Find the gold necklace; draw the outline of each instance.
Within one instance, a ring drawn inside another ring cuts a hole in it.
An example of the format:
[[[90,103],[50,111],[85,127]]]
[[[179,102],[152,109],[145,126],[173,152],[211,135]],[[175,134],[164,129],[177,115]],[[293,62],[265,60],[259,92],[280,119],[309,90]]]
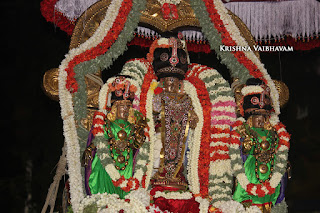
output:
[[[113,159],[114,164],[116,164],[116,159],[119,164],[126,164],[122,167],[115,165],[117,166],[115,166],[117,170],[125,170],[125,169],[128,164],[128,160],[130,159],[130,155],[129,154],[131,150],[130,147],[130,141],[132,138],[133,129],[132,128],[130,134],[129,138],[125,130],[130,124],[130,123],[126,126],[121,125],[117,124],[119,123],[113,122],[114,123],[121,128],[121,130],[117,132],[118,140],[116,140],[113,133],[112,133],[110,121],[106,123],[106,130],[109,137],[109,138],[108,142],[110,146],[109,151],[110,149],[111,156]],[[113,151],[114,149],[118,155],[115,160],[115,158]],[[123,154],[124,151],[127,151],[127,155],[126,158]]]

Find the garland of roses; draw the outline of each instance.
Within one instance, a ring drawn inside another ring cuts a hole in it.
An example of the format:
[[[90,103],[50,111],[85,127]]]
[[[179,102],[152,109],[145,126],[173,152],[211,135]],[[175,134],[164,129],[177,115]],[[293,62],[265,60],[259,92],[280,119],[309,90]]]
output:
[[[240,134],[236,131],[239,126],[243,125],[243,119],[241,118],[236,121],[232,127],[233,129],[231,133],[232,135],[231,141],[232,147],[232,153],[235,153],[231,157],[231,165],[233,170],[236,171],[235,175],[240,184],[246,191],[250,195],[254,195],[259,197],[263,197],[268,194],[269,195],[273,194],[277,185],[278,185],[285,171],[285,169],[280,170],[276,162],[280,160],[280,155],[286,155],[282,161],[286,161],[288,156],[289,142],[290,138],[290,134],[286,132],[285,127],[281,122],[273,126],[275,129],[279,137],[279,145],[277,148],[276,157],[276,161],[274,169],[274,174],[278,173],[281,177],[275,181],[271,177],[270,181],[266,181],[261,184],[256,184],[250,183],[245,174],[245,170],[243,164],[240,153],[240,144],[241,146],[240,138]],[[239,170],[239,166],[241,167]],[[281,154],[278,153],[281,152]]]

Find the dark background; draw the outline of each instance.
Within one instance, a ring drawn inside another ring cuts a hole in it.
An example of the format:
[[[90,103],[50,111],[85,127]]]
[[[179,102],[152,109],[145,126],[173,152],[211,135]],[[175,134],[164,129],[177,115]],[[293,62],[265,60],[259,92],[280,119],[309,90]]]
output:
[[[48,98],[42,90],[42,79],[45,72],[50,69],[58,67],[68,51],[70,38],[51,23],[47,23],[40,13],[40,0],[34,1],[4,1],[2,11],[2,33],[4,37],[1,44],[4,57],[1,61],[6,65],[2,69],[1,81],[2,103],[1,129],[3,137],[2,142],[2,168],[0,185],[2,193],[3,206],[9,207],[10,212],[40,212],[44,203],[48,189],[53,180],[56,165],[59,159],[64,140],[62,122],[59,103]],[[272,78],[281,80],[287,84],[290,90],[290,100],[286,107],[282,109],[281,120],[287,127],[292,136],[289,158],[292,165],[292,178],[288,183],[286,199],[291,212],[320,212],[319,206],[320,200],[319,190],[320,160],[319,114],[320,54],[319,48],[309,51],[284,53],[261,53],[261,59]],[[226,68],[216,61],[212,62],[215,57],[213,53],[211,55],[199,54],[191,54],[191,61],[208,65],[222,72],[225,77],[229,78]],[[132,47],[111,69],[120,70],[122,63],[129,58],[140,57],[148,51],[137,47]],[[56,210],[60,210],[62,189],[65,180],[61,180],[57,201]]]

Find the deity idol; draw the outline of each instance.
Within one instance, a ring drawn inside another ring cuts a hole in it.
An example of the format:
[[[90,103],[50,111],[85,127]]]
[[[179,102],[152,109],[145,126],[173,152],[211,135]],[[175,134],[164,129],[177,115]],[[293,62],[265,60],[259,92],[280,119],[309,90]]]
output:
[[[240,169],[235,169],[235,173],[237,178],[237,182],[233,198],[236,201],[241,202],[246,208],[252,205],[259,207],[263,213],[269,213],[274,205],[281,203],[284,199],[284,189],[286,184],[285,169],[287,164],[288,146],[288,142],[283,139],[289,140],[289,136],[285,131],[284,126],[280,124],[275,125],[271,123],[272,104],[270,98],[270,89],[259,79],[249,79],[246,85],[242,88],[241,92],[243,96],[241,103],[240,111],[246,120],[236,127],[236,130],[239,135],[241,143],[239,147],[243,163],[234,161],[234,165],[238,163],[244,166]]]
[[[157,141],[158,153],[154,154],[161,157],[156,160],[154,165],[153,186],[163,186],[177,188],[185,190],[188,184],[183,174],[186,157],[187,140],[189,128],[194,130],[199,119],[194,111],[190,97],[183,90],[183,80],[188,68],[187,57],[187,53],[181,41],[173,37],[168,40],[172,44],[172,48],[156,48],[153,53],[153,68],[159,82],[158,93],[154,95],[153,104],[153,109],[156,125],[156,131],[162,140]]]
[[[101,90],[99,98],[100,109],[95,115],[93,122],[93,128],[89,137],[86,149],[83,156],[83,164],[85,167],[85,183],[87,194],[95,194],[99,193],[118,194],[120,198],[124,198],[132,189],[139,187],[138,183],[132,188],[132,182],[137,182],[133,179],[134,157],[137,151],[143,143],[145,138],[144,133],[144,128],[146,124],[145,120],[132,107],[132,102],[137,88],[128,81],[125,76],[118,76],[108,80]],[[109,105],[111,105],[111,110],[107,111]],[[121,184],[127,180],[127,184]]]
[[[167,210],[171,212],[191,212],[208,211],[209,207],[213,211],[223,205],[221,201],[231,201],[232,179],[228,151],[230,132],[230,126],[235,120],[235,102],[230,86],[217,71],[209,67],[194,63],[190,64],[185,41],[175,37],[167,38],[162,37],[154,41],[150,48],[147,58],[134,59],[127,62],[124,66],[120,74],[131,76],[133,84],[142,89],[137,92],[138,98],[133,102],[148,120],[148,141],[139,150],[138,158],[135,174],[144,189],[151,189],[150,193],[153,204],[163,210]],[[137,168],[143,161],[146,166]],[[137,175],[140,169],[142,175]]]

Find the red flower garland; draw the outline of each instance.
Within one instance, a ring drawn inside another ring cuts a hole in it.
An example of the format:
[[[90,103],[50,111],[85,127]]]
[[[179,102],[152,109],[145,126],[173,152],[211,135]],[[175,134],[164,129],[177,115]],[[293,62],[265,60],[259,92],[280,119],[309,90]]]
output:
[[[126,22],[128,15],[131,10],[132,6],[132,0],[123,0],[123,1],[120,8],[112,27],[104,38],[101,43],[100,43],[96,46],[76,56],[70,61],[66,70],[68,74],[66,86],[68,90],[72,92],[72,93],[77,91],[78,87],[77,80],[73,77],[75,76],[74,69],[75,66],[83,62],[91,60],[102,54],[106,53],[108,50],[117,39],[123,28]]]
[[[206,8],[212,23],[214,24],[214,26],[221,35],[221,40],[224,45],[229,46],[237,46],[236,42],[231,38],[230,34],[226,29],[222,20],[221,19],[213,2],[209,0],[202,0],[205,2]],[[245,56],[244,52],[240,51],[232,51],[232,53],[238,61],[239,63],[244,65],[248,70],[250,74],[251,75],[256,78],[260,78],[262,80],[267,84],[266,80],[263,76],[263,74],[253,62]]]
[[[279,133],[278,133],[279,139],[279,144],[278,149],[279,149],[281,145],[288,146],[286,147],[290,148],[290,141],[289,143],[291,136],[287,131],[283,131]],[[280,122],[274,126],[275,130],[278,132],[282,128],[286,129],[285,125]],[[289,139],[287,140],[283,139],[282,137],[285,137]]]
[[[203,81],[196,77],[190,76],[185,79],[190,82],[197,90],[197,95],[200,101],[203,111],[203,120],[204,118],[201,138],[200,151],[198,163],[198,171],[200,186],[200,194],[204,197],[208,197],[209,175],[209,165],[211,160],[210,158],[210,154],[212,150],[210,146],[211,136],[210,127],[211,123],[210,120],[211,104],[208,92]],[[189,74],[187,72],[186,76]]]
[[[139,187],[139,182],[136,178],[130,177],[129,179],[125,179],[124,176],[122,176],[116,181],[112,181],[115,187],[120,187],[120,186],[123,182],[127,180],[127,185],[125,187],[121,187],[122,190],[126,192],[128,192],[132,190],[137,190]],[[135,182],[135,186],[136,187],[132,188],[133,186],[133,182]]]
[[[94,118],[92,123],[93,129],[92,128],[92,133],[94,136],[98,134],[99,133],[104,133],[103,126],[105,122],[104,120],[106,116],[103,112],[97,111],[96,111],[93,117]],[[102,116],[102,118],[98,118],[97,116]]]

